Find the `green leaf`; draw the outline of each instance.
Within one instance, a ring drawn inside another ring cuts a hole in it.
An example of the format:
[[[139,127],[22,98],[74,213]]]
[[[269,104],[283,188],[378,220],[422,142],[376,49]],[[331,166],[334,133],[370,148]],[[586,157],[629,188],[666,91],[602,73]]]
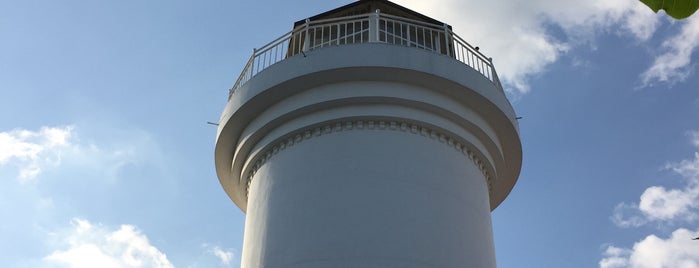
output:
[[[683,19],[688,17],[694,13],[699,9],[699,0],[639,0],[646,5],[652,10],[657,13],[661,9],[665,10],[668,15],[676,19]]]
[[[664,1],[662,0],[640,0],[640,1],[648,6],[652,10],[657,13],[662,7]]]

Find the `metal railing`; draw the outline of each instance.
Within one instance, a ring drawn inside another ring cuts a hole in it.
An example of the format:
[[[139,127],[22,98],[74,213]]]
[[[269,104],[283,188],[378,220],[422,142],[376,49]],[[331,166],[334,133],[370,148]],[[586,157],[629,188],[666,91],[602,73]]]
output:
[[[303,54],[307,51],[324,47],[360,43],[382,43],[419,48],[451,57],[467,65],[480,73],[502,89],[491,60],[457,35],[453,33],[447,25],[439,25],[380,13],[377,9],[375,13],[312,21],[306,20],[306,23],[283,35],[258,49],[254,49],[252,55],[229,93],[229,98],[240,87],[257,74],[272,65],[294,55]]]

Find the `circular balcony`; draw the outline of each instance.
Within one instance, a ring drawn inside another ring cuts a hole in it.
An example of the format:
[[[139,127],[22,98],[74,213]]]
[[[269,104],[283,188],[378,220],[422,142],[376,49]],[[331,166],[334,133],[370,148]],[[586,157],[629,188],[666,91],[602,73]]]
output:
[[[250,79],[274,64],[295,56],[304,56],[310,51],[328,47],[367,43],[381,43],[399,46],[411,47],[428,51],[450,57],[477,71],[497,86],[498,90],[503,91],[491,59],[479,52],[477,47],[472,46],[457,35],[451,31],[451,27],[445,24],[441,25],[387,14],[383,14],[377,9],[374,13],[311,21],[307,19],[304,24],[296,26],[293,30],[254,51],[229,93],[229,98],[243,85]]]

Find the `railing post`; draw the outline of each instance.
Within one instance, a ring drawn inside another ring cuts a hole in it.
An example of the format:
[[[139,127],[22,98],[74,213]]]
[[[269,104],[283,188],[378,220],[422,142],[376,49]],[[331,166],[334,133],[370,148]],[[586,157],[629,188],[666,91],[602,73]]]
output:
[[[250,77],[251,79],[254,74],[255,62],[255,61],[257,49],[255,48],[253,48],[252,59],[251,57],[250,72]]]
[[[451,52],[450,46],[453,46],[453,41],[451,41],[451,32],[448,25],[444,23],[443,28],[444,26],[445,39],[445,43],[446,55],[450,57],[452,57],[453,56]],[[455,55],[454,58],[456,58]]]
[[[310,20],[307,18],[305,21],[305,33],[303,49],[301,49],[305,52],[307,52],[310,48],[310,39],[309,32]]]
[[[379,40],[379,29],[378,31],[379,25],[379,21],[380,11],[378,8],[375,12],[370,15],[369,22],[369,42],[378,42]]]

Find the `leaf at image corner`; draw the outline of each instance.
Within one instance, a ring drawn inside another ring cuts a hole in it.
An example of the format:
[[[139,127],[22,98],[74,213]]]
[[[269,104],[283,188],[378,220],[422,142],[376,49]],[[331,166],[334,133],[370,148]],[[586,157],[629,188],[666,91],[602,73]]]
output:
[[[676,19],[684,19],[695,13],[699,7],[699,0],[639,0],[646,5],[652,10],[657,13],[661,9],[665,10],[668,15]]]

